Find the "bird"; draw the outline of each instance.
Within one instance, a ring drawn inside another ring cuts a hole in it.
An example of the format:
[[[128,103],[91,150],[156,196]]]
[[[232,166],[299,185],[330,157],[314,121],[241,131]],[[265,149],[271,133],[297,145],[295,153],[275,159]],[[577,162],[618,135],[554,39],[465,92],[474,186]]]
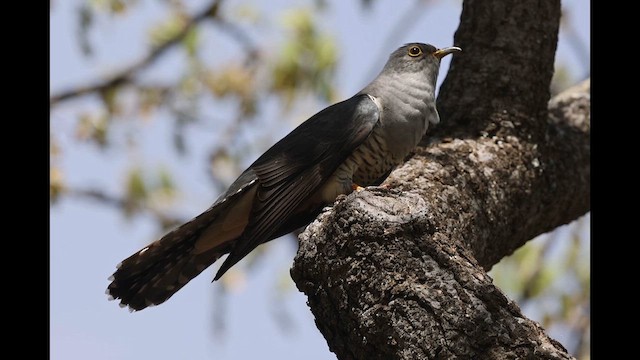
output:
[[[111,300],[120,299],[120,306],[136,311],[163,303],[194,278],[224,255],[228,254],[212,281],[218,280],[234,265],[258,246],[307,225],[327,206],[331,205],[340,194],[348,194],[363,187],[380,185],[388,176],[416,147],[430,126],[440,122],[435,100],[435,87],[442,57],[462,50],[455,46],[438,49],[433,45],[417,42],[404,44],[392,52],[378,76],[353,96],[329,106],[309,118],[276,143],[250,165],[208,209],[138,251],[121,262],[112,276],[106,292]]]

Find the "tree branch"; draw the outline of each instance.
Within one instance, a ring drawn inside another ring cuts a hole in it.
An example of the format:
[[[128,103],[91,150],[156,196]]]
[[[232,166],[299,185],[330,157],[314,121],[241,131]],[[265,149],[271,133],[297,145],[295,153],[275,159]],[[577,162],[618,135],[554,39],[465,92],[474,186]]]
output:
[[[189,32],[202,21],[209,18],[213,19],[217,18],[220,5],[223,0],[215,0],[201,11],[187,21],[182,30],[166,41],[154,47],[146,56],[107,78],[90,84],[62,91],[50,97],[50,108],[66,100],[91,93],[97,92],[101,92],[130,81],[133,76],[153,63],[170,48],[182,41]]]
[[[588,82],[549,101],[549,87],[553,69],[560,15],[560,1],[513,0],[487,1],[465,0],[454,44],[464,49],[462,55],[453,57],[449,73],[441,88],[438,103],[443,125],[428,134],[424,145],[404,165],[394,171],[385,184],[394,190],[371,188],[339,200],[300,236],[300,248],[291,274],[299,289],[307,294],[316,323],[339,359],[446,359],[453,358],[506,359],[523,358],[562,359],[571,358],[560,344],[548,337],[539,325],[523,316],[517,306],[494,287],[485,271],[533,237],[576,219],[590,210],[589,165],[590,109]]]
[[[137,201],[123,197],[119,197],[115,195],[109,194],[99,189],[83,188],[65,188],[64,193],[71,198],[86,199],[96,201],[104,205],[107,205],[115,208],[125,214],[135,211],[146,212],[153,216],[160,224],[163,229],[169,229],[185,222],[185,218],[179,218],[168,215],[148,205],[141,201]]]
[[[462,47],[463,53],[452,58],[448,74],[441,86],[437,103],[442,122],[435,132],[428,133],[427,137],[442,135],[460,138],[477,136],[481,134],[494,135],[504,128],[503,120],[509,120],[514,125],[502,132],[527,137],[542,135],[550,93],[549,85],[554,71],[554,60],[557,43],[561,11],[559,0],[548,1],[526,0],[521,1],[509,0],[492,1],[466,0],[463,4],[460,23],[454,37],[454,45]]]
[[[482,203],[470,193],[456,191],[456,183],[475,183],[474,177],[482,176],[484,167],[473,171],[464,167],[454,170],[451,163],[487,154],[481,138],[475,148],[471,140],[437,144],[427,149],[396,171],[389,183],[393,189],[371,188],[342,198],[330,209],[326,211],[300,235],[300,246],[291,274],[299,289],[306,294],[318,327],[339,359],[447,359],[456,357],[486,359],[566,359],[571,358],[560,344],[547,336],[539,325],[523,316],[517,305],[506,298],[483,269],[509,253],[520,243],[519,239],[501,239],[512,231],[503,231],[501,227],[524,229],[523,223],[534,224],[535,234],[525,232],[521,237],[532,237],[587,212],[588,202],[576,201],[582,205],[568,216],[558,218],[546,215],[568,210],[564,200],[545,204],[545,209],[532,218],[523,218],[507,192],[501,202]],[[589,133],[589,83],[586,82],[559,95],[550,102],[549,131],[551,148],[563,142],[584,143]],[[536,190],[550,193],[562,199],[566,197],[588,198],[589,186],[579,181],[564,181],[556,187]],[[552,174],[548,171],[537,173],[542,177],[580,179],[589,175],[589,163],[566,161],[574,164],[572,168],[554,167],[561,174]],[[509,172],[493,167],[495,185],[511,181]],[[502,213],[511,210],[511,222],[488,220],[487,214]],[[495,254],[476,251],[487,246],[471,246],[477,241],[485,243],[491,240],[498,244],[491,247]],[[443,158],[449,158],[448,165],[438,163]],[[459,171],[452,181],[451,171]],[[579,152],[589,152],[583,146]]]

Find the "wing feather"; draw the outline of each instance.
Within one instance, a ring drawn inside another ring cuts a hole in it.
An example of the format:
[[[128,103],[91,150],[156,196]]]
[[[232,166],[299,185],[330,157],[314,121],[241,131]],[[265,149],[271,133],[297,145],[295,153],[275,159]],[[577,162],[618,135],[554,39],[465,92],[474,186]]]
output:
[[[229,255],[216,275],[216,280],[232,266],[260,244],[271,239],[281,224],[287,221],[307,198],[313,195],[347,158],[352,152],[366,140],[379,120],[380,114],[378,107],[368,95],[358,95],[333,105],[321,111],[300,125],[261,156],[248,169],[256,174],[259,183],[249,223],[241,237],[231,250]]]

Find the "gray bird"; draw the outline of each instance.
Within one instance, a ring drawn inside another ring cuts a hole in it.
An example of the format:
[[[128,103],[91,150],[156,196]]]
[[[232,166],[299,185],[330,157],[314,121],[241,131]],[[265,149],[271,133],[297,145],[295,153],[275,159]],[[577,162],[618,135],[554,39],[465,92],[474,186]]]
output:
[[[350,193],[361,186],[379,185],[389,174],[417,146],[430,124],[438,124],[439,118],[435,103],[435,88],[441,57],[462,50],[457,47],[438,49],[431,45],[420,43],[409,43],[399,48],[391,54],[381,73],[366,87],[351,98],[327,107],[304,122],[260,156],[215,202],[209,209],[124,260],[110,279],[107,294],[114,299],[121,299],[120,305],[136,310],[163,303],[192,279],[225,254],[229,254],[215,276],[214,281],[259,245],[293,231],[311,222],[325,206],[333,203],[338,195]]]

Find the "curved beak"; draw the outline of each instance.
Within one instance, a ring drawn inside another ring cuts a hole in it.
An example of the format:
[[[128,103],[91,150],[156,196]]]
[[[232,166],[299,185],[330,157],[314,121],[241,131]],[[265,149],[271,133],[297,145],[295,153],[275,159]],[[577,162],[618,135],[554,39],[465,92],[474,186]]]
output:
[[[461,48],[457,47],[446,47],[448,48],[444,48],[436,50],[433,54],[436,58],[440,59],[447,55],[448,55],[454,52],[461,52],[462,50]]]

